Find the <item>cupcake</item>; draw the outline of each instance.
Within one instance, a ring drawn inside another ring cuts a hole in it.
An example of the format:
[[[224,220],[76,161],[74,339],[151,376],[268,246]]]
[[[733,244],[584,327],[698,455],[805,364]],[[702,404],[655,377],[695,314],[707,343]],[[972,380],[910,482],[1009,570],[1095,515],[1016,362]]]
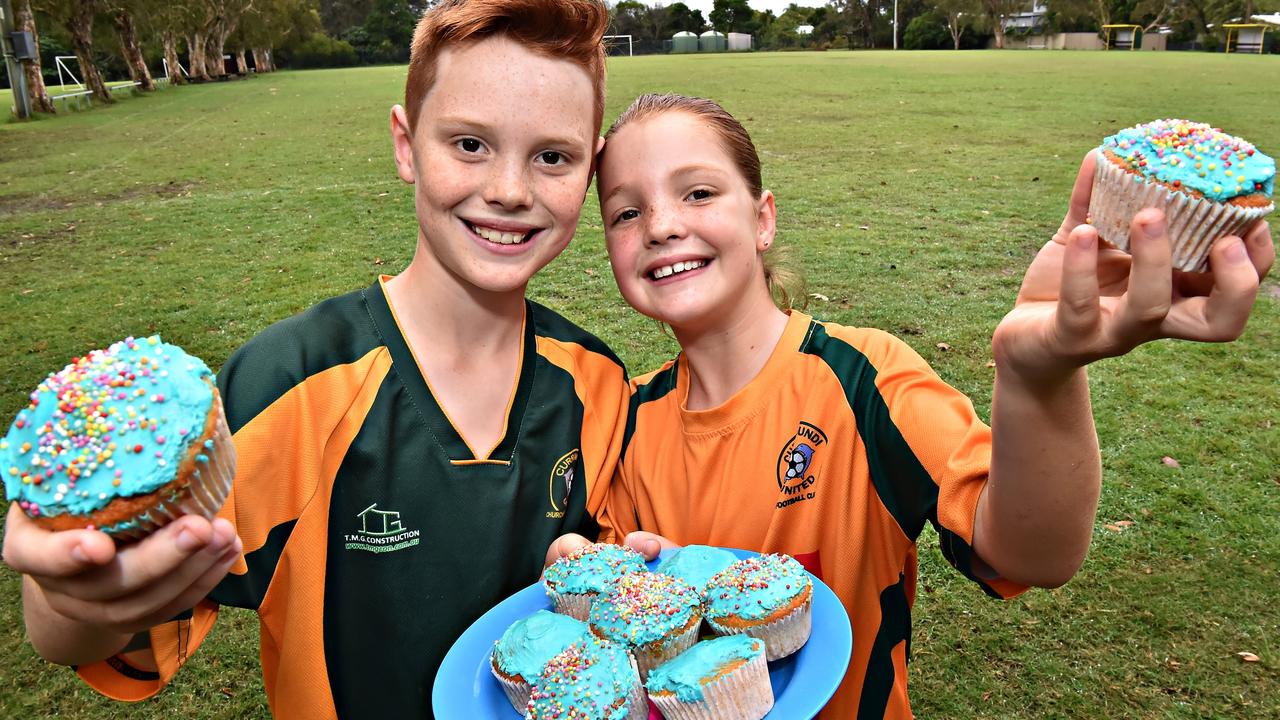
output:
[[[138,539],[186,513],[210,518],[219,510],[229,492],[235,469],[235,451],[210,370],[203,362],[154,336],[143,339],[127,338],[103,350],[94,350],[49,376],[31,393],[28,405],[20,411],[0,445],[0,468],[4,469],[6,494],[41,526],[52,531],[94,527],[120,540]]]
[[[1129,128],[1104,139],[1097,159],[1089,210],[1090,221],[1103,239],[1128,252],[1130,223],[1139,210],[1152,206],[1165,210],[1175,269],[1197,272],[1208,270],[1209,247],[1224,235],[1242,235],[1252,224],[1275,209],[1272,199],[1276,169],[1274,160],[1256,149],[1252,144],[1204,124],[1167,118]]]
[[[496,643],[491,656],[491,669],[517,712],[523,712],[528,704],[532,681],[538,678],[548,660],[588,634],[587,624],[566,615],[540,610],[533,615],[513,623]]]
[[[650,673],[646,686],[650,698],[667,720],[758,720],[766,715],[774,705],[774,699],[766,662],[764,641],[744,635],[731,635],[703,641]]]
[[[656,568],[655,572],[680,578],[700,592],[710,578],[736,561],[737,559],[733,554],[723,549],[701,545],[689,545],[679,549],[663,560]]]
[[[765,641],[767,660],[771,661],[786,657],[800,648],[807,640],[811,630],[812,584],[807,573],[798,561],[788,555],[770,554],[739,560],[712,578],[703,590],[704,612],[711,628],[718,635],[745,634]]]
[[[525,714],[526,720],[647,720],[649,707],[632,658],[623,647],[589,636],[574,643],[547,662],[531,691]]]
[[[598,543],[583,547],[573,553],[558,560],[544,572],[543,581],[546,592],[556,611],[586,622],[592,601],[599,595],[607,591],[616,580],[626,573],[647,571],[643,556],[628,548],[612,544]]]
[[[696,641],[702,618],[700,595],[681,579],[667,575],[645,572],[626,574],[618,579],[609,592],[599,597],[590,608],[589,621],[591,632],[602,638],[623,645],[635,657],[641,679],[647,678],[649,671],[692,646]]]

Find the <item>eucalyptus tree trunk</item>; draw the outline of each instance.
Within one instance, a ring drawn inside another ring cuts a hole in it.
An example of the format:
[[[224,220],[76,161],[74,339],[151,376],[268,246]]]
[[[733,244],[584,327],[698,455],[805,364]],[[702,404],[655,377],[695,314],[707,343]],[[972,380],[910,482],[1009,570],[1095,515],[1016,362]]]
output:
[[[177,36],[172,30],[168,30],[163,33],[164,58],[168,69],[169,83],[173,86],[185,84],[186,82],[182,75],[182,71],[177,50]]]
[[[92,56],[93,46],[92,26],[95,12],[96,0],[74,0],[66,28],[71,38],[73,51],[78,60],[85,85],[99,101],[110,104],[115,102],[106,86]]]
[[[226,74],[223,56],[223,46],[219,34],[219,28],[215,25],[206,35],[204,56],[206,65],[206,74],[215,79],[220,78]]]
[[[151,74],[141,51],[133,18],[127,10],[119,9],[112,17],[121,43],[122,53],[131,78],[143,91],[153,91],[155,87]]]
[[[242,75],[248,75],[248,67],[244,48],[239,48],[235,56],[237,70],[237,74]]]
[[[189,75],[204,81],[212,80],[207,71],[205,57],[205,49],[206,45],[205,36],[203,30],[197,30],[188,38],[189,58]]]
[[[270,48],[253,48],[252,52],[254,59],[256,72],[260,73],[273,72],[275,71]]]
[[[38,111],[52,114],[57,112],[44,84],[39,56],[37,52],[35,59],[22,61],[30,101],[32,108]],[[15,12],[16,30],[31,33],[34,47],[39,48],[38,35],[33,14],[29,0],[19,0]]]

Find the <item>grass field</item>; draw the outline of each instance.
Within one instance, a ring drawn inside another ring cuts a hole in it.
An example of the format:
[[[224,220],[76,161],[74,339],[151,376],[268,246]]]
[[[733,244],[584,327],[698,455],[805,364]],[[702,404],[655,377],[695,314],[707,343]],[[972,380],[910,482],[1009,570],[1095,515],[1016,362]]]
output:
[[[989,336],[1015,296],[1023,268],[1061,219],[1081,155],[1116,129],[1158,117],[1191,117],[1240,133],[1274,156],[1280,149],[1280,118],[1265,89],[1280,84],[1277,58],[1183,53],[1008,52],[861,52],[622,58],[611,61],[608,120],[641,91],[676,91],[718,98],[753,132],[780,209],[780,239],[808,279],[812,313],[835,322],[882,327],[906,339],[986,415],[990,399]],[[402,95],[403,67],[274,74],[245,81],[172,89],[58,119],[0,126],[0,416],[7,424],[38,380],[73,356],[128,334],[159,332],[218,366],[234,348],[277,319],[404,267],[412,253],[416,228],[410,191],[395,176],[387,130],[387,108]],[[910,687],[916,712],[922,718],[1280,718],[1280,392],[1280,294],[1269,280],[1244,338],[1229,347],[1157,343],[1090,370],[1106,477],[1092,552],[1080,575],[1063,589],[992,602],[945,564],[930,530],[923,540]],[[0,580],[0,718],[266,718],[257,657],[256,617],[244,611],[225,611],[214,636],[159,698],[133,707],[102,700],[66,671],[40,662],[23,639],[17,576],[4,568]],[[534,283],[530,294],[602,336],[637,373],[673,354],[675,344],[621,302],[609,273],[595,199],[590,196],[576,242]]]

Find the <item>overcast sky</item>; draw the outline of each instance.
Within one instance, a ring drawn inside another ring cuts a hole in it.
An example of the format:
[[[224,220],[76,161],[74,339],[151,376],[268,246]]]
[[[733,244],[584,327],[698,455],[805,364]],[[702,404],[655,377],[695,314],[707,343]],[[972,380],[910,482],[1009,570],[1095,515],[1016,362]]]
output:
[[[758,11],[773,10],[775,15],[780,15],[793,1],[803,6],[815,7],[824,5],[827,0],[811,0],[807,1],[797,0],[748,0],[749,6],[754,10]],[[702,11],[704,18],[708,17],[713,5],[713,0],[681,0],[692,9]],[[641,0],[652,6],[658,4],[669,5],[678,0],[657,1],[653,0]]]

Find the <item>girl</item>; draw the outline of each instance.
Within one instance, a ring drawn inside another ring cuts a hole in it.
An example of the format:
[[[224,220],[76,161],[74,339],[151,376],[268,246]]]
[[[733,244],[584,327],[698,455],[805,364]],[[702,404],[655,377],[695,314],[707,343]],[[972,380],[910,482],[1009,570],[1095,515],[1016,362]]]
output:
[[[1087,551],[1100,488],[1100,460],[1084,366],[1097,358],[1120,355],[1155,337],[1232,340],[1243,330],[1260,280],[1275,256],[1266,226],[1254,228],[1248,249],[1239,238],[1222,238],[1212,252],[1214,288],[1207,298],[1177,296],[1162,213],[1146,209],[1135,218],[1133,256],[1099,249],[1095,230],[1082,223],[1093,172],[1091,156],[1081,168],[1067,220],[1030,266],[1015,306],[994,332],[993,349],[997,367],[990,429],[980,421],[967,397],[945,384],[915,352],[887,332],[828,324],[775,305],[768,253],[775,240],[775,200],[762,186],[758,156],[743,126],[712,101],[669,95],[640,97],[610,128],[600,160],[598,184],[610,260],[622,295],[637,310],[670,326],[683,349],[678,357],[636,381],[620,470],[606,510],[618,533],[647,530],[665,541],[727,546],[793,554],[836,592],[853,621],[853,660],[824,717],[911,717],[906,690],[906,658],[916,571],[916,539],[927,521],[934,524],[949,562],[995,597],[1009,597],[1031,586],[1055,587],[1069,580]],[[632,536],[628,542],[654,553],[654,538]]]

